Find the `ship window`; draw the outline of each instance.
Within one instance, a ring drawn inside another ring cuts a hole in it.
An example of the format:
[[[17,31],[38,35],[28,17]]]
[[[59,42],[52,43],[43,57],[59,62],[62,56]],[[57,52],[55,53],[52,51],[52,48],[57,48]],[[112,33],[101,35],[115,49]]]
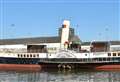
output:
[[[102,58],[99,58],[99,61],[102,61]]]
[[[35,54],[32,56],[35,57]]]
[[[87,54],[84,55],[87,56]]]
[[[27,56],[28,57],[29,57],[28,53]]]
[[[116,53],[113,53],[113,56],[116,56]]]
[[[108,56],[111,56],[111,53],[108,53]]]
[[[18,56],[19,58],[19,53]]]
[[[21,53],[21,57],[24,57],[22,55]]]
[[[24,56],[25,57],[26,57],[25,53]]]
[[[37,54],[37,57],[39,57],[39,54]]]
[[[103,58],[103,61],[106,61],[106,58]]]
[[[118,56],[120,56],[120,53],[118,53]]]
[[[110,61],[110,58],[107,58],[107,61]]]

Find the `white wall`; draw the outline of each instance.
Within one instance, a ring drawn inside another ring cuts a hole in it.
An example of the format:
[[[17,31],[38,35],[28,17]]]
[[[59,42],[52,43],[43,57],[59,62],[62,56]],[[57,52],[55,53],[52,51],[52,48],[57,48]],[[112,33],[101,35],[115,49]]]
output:
[[[7,53],[0,53],[0,57],[8,57],[13,58],[47,58],[47,53]],[[25,57],[23,56],[25,55],[27,56]],[[32,55],[32,57],[30,57],[30,55]],[[28,54],[29,56],[29,57],[27,57]],[[37,56],[38,54],[39,56],[40,57]],[[18,56],[18,54],[19,54],[19,57]],[[21,56],[22,54],[22,57]],[[35,57],[34,56],[35,54]]]
[[[81,49],[84,50],[90,51],[90,45],[81,45]]]
[[[0,49],[5,48],[13,48],[11,49],[15,48],[13,49],[20,48],[27,48],[27,45],[20,44],[17,44],[13,45],[0,45]]]
[[[31,44],[32,45],[46,45],[46,46],[48,50],[49,53],[50,51],[50,53],[58,51],[60,49],[60,45],[62,44],[59,43],[42,43],[38,44]],[[29,44],[29,45],[30,45],[30,44]]]
[[[99,52],[95,53],[73,53],[73,55],[71,54],[67,55],[69,54],[65,55],[67,54],[60,54],[62,56],[58,56],[58,54],[56,53],[54,53],[48,54],[48,58],[99,58],[108,57],[108,54],[105,52]],[[114,56],[117,57],[119,56]],[[113,57],[112,55],[111,57]]]
[[[0,52],[27,52],[27,45],[19,44],[15,44],[17,45],[0,45]]]
[[[120,51],[120,45],[110,45],[110,51]]]
[[[18,44],[14,45],[0,45],[0,52],[27,52],[27,45],[21,44]],[[46,46],[48,50],[48,52],[55,52],[60,49],[60,43],[42,43],[38,44],[28,44],[31,45],[46,45]]]

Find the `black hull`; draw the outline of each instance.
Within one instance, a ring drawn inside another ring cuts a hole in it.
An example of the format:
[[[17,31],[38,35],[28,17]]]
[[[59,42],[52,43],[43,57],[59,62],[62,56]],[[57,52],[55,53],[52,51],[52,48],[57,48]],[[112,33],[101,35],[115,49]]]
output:
[[[10,65],[16,65],[14,64],[19,65],[27,65],[25,66],[30,65],[38,65],[43,67],[47,69],[50,68],[57,68],[59,67],[57,66],[62,63],[60,63],[55,63],[57,62],[52,63],[46,62],[41,62],[41,60],[45,60],[46,59],[34,58],[14,58],[0,57],[0,65],[5,65],[3,64],[7,65],[5,64]],[[62,64],[65,65],[69,65],[76,69],[120,69],[120,62],[104,62],[100,63],[63,63]]]
[[[38,64],[39,60],[41,59],[39,58],[14,58],[4,57],[0,57],[0,64]]]
[[[72,68],[79,69],[98,69],[96,68],[101,69],[105,69],[103,68],[108,69],[110,68],[111,70],[112,68],[115,69],[120,69],[120,63],[119,62],[113,63],[109,62],[111,63],[74,63],[62,64],[65,65],[69,65],[74,67]],[[38,64],[43,65],[47,68],[58,68],[59,63],[44,63],[42,62]],[[115,66],[115,67],[114,68],[114,66]]]

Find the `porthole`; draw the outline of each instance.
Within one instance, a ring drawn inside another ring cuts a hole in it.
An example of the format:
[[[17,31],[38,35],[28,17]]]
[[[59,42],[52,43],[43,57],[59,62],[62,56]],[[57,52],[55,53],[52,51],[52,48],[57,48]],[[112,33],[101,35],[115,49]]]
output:
[[[84,55],[87,56],[87,54]]]

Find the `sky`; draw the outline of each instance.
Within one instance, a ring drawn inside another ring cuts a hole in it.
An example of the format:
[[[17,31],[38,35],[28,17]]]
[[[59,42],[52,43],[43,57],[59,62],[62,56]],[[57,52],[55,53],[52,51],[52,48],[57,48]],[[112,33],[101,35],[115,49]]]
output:
[[[82,41],[102,40],[120,40],[120,1],[118,0],[0,0],[0,39],[17,38],[33,37],[50,36],[57,36],[58,34],[58,29],[61,27],[63,20],[69,20],[71,24],[71,27],[75,29],[76,36],[77,35],[78,35]]]

